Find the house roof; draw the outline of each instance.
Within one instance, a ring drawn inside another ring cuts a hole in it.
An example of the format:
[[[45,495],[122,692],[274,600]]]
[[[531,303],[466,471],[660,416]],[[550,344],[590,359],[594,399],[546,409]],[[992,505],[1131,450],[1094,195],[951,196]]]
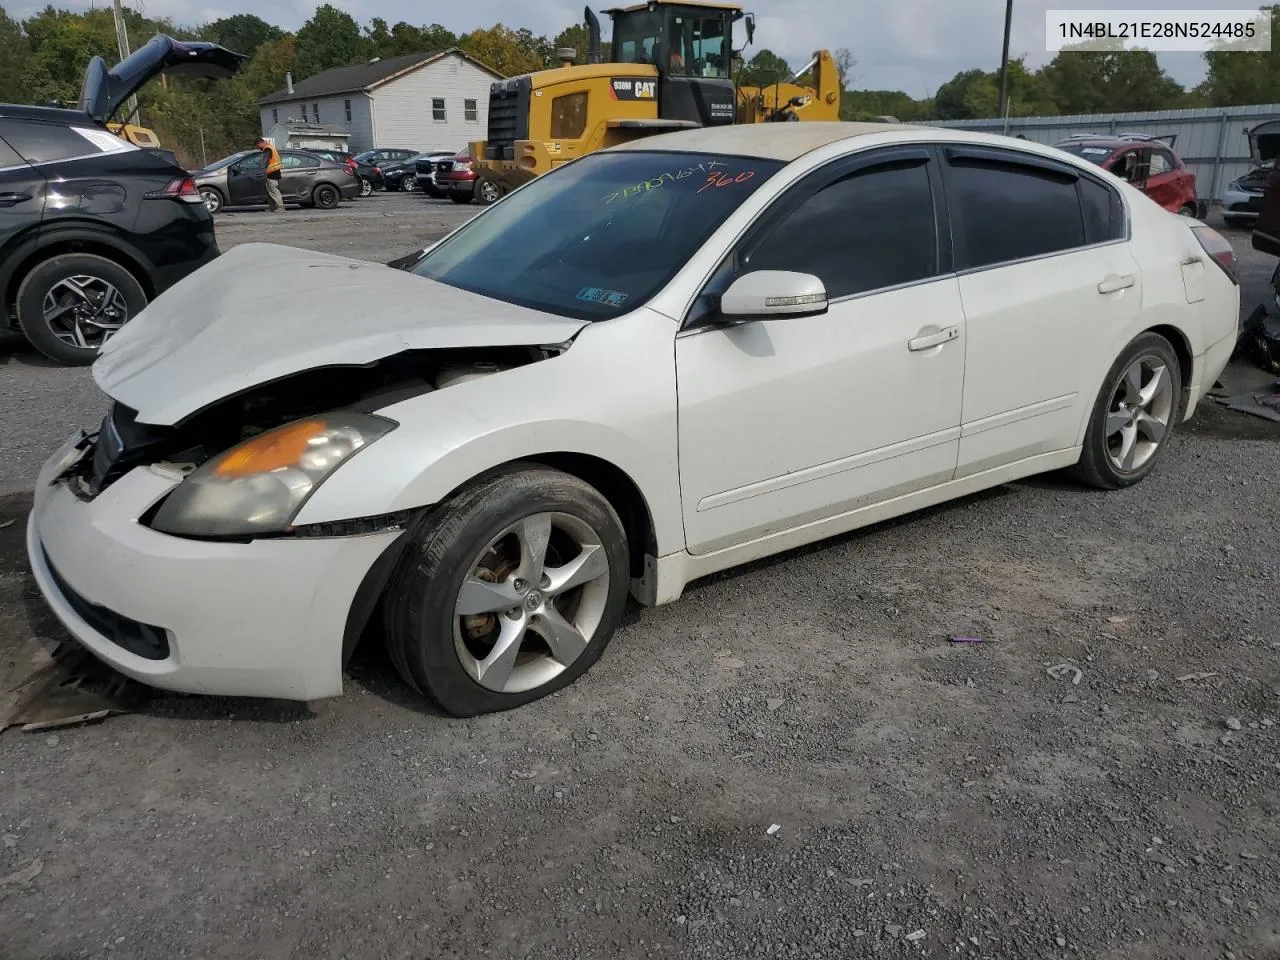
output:
[[[503,79],[502,75],[456,48],[411,54],[391,58],[379,59],[327,70],[294,83],[294,90],[291,95],[286,88],[281,88],[259,99],[258,104],[263,105],[331,96],[344,93],[364,92],[395,79],[399,76],[452,54],[460,56],[499,79]]]

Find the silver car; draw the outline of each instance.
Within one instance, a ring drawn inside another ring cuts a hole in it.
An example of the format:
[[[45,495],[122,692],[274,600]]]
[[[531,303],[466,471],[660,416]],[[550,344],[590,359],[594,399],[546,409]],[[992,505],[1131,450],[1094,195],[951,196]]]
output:
[[[283,149],[280,153],[283,168],[280,183],[281,194],[285,202],[324,209],[334,209],[344,199],[349,200],[359,196],[359,178],[344,165],[303,151]],[[264,157],[260,150],[247,150],[227,157],[192,175],[198,189],[211,213],[217,213],[226,206],[239,207],[266,206],[268,202],[265,184]]]

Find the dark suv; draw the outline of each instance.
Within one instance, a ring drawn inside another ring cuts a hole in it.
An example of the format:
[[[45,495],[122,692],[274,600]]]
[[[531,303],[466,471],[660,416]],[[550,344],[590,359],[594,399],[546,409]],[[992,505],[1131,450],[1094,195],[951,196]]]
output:
[[[110,71],[98,56],[89,63],[81,95],[82,111],[0,104],[0,325],[20,331],[43,354],[65,364],[79,365],[91,363],[103,343],[155,296],[218,255],[212,219],[189,175],[164,156],[139,148],[109,131],[105,125],[132,93],[166,69],[207,77],[229,77],[243,58],[212,43],[177,41],[159,34]]]

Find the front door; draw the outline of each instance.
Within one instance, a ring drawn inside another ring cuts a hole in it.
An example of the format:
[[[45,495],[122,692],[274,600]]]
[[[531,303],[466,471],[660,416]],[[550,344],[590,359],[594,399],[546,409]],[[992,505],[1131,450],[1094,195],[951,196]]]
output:
[[[228,172],[228,180],[229,206],[249,206],[267,203],[265,183],[265,158],[261,152],[255,152],[232,165]]]
[[[964,372],[964,321],[957,280],[950,270],[946,230],[938,230],[934,198],[941,196],[935,154],[927,148],[899,148],[849,157],[808,176],[784,196],[723,263],[701,295],[676,342],[681,492],[688,550],[693,553],[709,552],[950,480],[956,466]],[[788,270],[818,275],[831,301],[824,315],[755,321],[731,326],[715,325],[717,296],[738,276],[758,270]]]
[[[1070,449],[1078,443],[1081,424],[1094,403],[1103,376],[1141,306],[1141,274],[1126,241],[1125,209],[1115,189],[1067,164],[984,147],[950,147],[946,184],[968,337],[958,478],[1035,456]]]
[[[1168,211],[1178,212],[1188,205],[1194,206],[1195,198],[1188,182],[1191,178],[1189,172],[1178,167],[1172,153],[1162,148],[1147,148],[1145,152],[1147,177],[1145,191],[1150,198]]]

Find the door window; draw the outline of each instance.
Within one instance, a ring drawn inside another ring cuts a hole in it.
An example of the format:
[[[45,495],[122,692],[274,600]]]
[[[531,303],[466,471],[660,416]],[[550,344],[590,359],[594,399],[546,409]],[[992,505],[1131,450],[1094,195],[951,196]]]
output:
[[[24,166],[23,160],[14,149],[2,140],[0,140],[0,170],[15,167]]]
[[[1139,154],[1137,150],[1132,150],[1118,156],[1107,168],[1110,172],[1120,178],[1130,182],[1136,182],[1139,178]]]
[[[251,173],[261,169],[264,165],[264,155],[259,152],[248,156],[236,164],[236,169],[242,173]]]
[[[1077,190],[1077,177],[1043,168],[972,158],[957,158],[952,160],[949,196],[958,225],[959,269],[976,268],[1069,250],[1085,244],[1085,234],[1081,205]]]
[[[286,169],[314,168],[320,166],[320,160],[316,157],[300,154],[287,154],[282,157],[282,166]]]
[[[1170,172],[1175,165],[1171,154],[1163,150],[1155,149],[1150,152],[1150,165],[1149,176],[1155,176]]]
[[[911,160],[852,172],[829,183],[800,204],[741,259],[740,273],[762,270],[786,270],[817,275],[823,282],[829,298],[833,299],[928,278],[938,273],[938,256],[934,206],[926,162]]]

